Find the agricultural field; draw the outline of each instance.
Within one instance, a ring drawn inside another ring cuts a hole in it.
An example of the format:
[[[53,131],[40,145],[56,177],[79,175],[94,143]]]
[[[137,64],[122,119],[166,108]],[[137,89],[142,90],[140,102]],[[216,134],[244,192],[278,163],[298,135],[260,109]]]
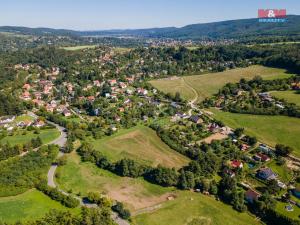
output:
[[[35,134],[34,131],[26,131],[26,134],[22,133],[25,131],[17,131],[11,136],[9,135],[0,140],[0,144],[1,142],[3,144],[8,142],[9,143],[13,145],[18,144],[24,144],[29,142],[32,138],[36,138],[39,136],[44,144],[48,143],[54,140],[60,136],[60,134],[58,130],[54,128],[52,129],[48,129],[42,130],[41,129],[39,134]]]
[[[146,165],[152,166],[156,166],[160,164],[164,166],[172,168],[172,167],[179,168],[187,164],[189,160],[187,158],[173,150],[168,146],[157,136],[155,131],[150,128],[143,126],[137,126],[131,129],[121,130],[115,135],[97,140],[92,143],[96,150],[98,150],[110,159],[116,161],[124,158],[128,158],[136,160]]]
[[[274,146],[278,143],[284,144],[290,146],[294,148],[293,155],[300,157],[300,141],[299,137],[300,131],[300,119],[296,118],[284,116],[255,115],[245,114],[241,114],[226,112],[220,110],[214,109],[209,109],[214,113],[213,117],[223,122],[227,125],[233,128],[241,127],[245,128],[245,132],[250,135],[255,136],[261,141],[271,146]]]
[[[67,164],[61,167],[59,167],[56,176],[56,182],[60,188],[66,191],[72,191],[72,193],[86,196],[89,191],[107,194],[111,199],[123,202],[132,212],[136,212],[137,210],[164,202],[174,189],[175,188],[166,188],[152,184],[140,178],[136,179],[132,178],[118,176],[108,171],[99,168],[94,164],[87,162],[82,162],[76,152],[72,152],[68,157]]]
[[[300,93],[298,93],[295,91],[274,91],[269,93],[271,94],[271,95],[277,98],[281,99],[285,99],[287,102],[296,104],[296,105],[300,107]]]
[[[200,102],[218,92],[219,89],[223,87],[226,83],[233,82],[238,82],[241,78],[250,79],[256,76],[260,76],[264,79],[268,79],[283,78],[290,76],[286,71],[282,69],[272,68],[256,65],[243,68],[239,68],[216,73],[211,73],[200,75],[189,76],[179,77],[171,79],[165,79],[153,80],[149,82],[158,89],[166,93],[170,93],[174,95],[178,91],[185,100],[191,100],[197,97],[197,101]]]
[[[66,47],[62,47],[62,49],[69,51],[73,51],[85,49],[94,48],[97,46],[95,45],[82,45],[80,46],[74,46]]]
[[[212,197],[197,193],[186,191],[178,191],[174,200],[171,200],[164,203],[159,208],[147,213],[136,215],[138,216],[133,217],[134,224],[141,225],[159,225],[163,224],[182,225],[182,224],[191,225],[199,224],[204,225],[229,225],[236,224],[241,225],[252,224],[250,225],[261,224],[247,213],[239,213],[231,208],[232,207],[221,202],[217,201]]]
[[[0,222],[4,222],[13,223],[19,221],[28,221],[32,219],[37,219],[42,217],[48,212],[52,209],[65,210],[69,209],[65,207],[59,203],[51,199],[47,196],[40,192],[34,189],[32,189],[22,194],[15,196],[8,197],[4,197],[0,198]],[[77,211],[79,212],[79,209],[75,209],[74,212]]]

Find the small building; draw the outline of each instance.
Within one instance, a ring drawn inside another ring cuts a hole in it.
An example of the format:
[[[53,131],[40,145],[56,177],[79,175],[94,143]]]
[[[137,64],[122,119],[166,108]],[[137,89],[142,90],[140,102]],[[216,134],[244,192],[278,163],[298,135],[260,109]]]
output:
[[[243,168],[243,163],[241,161],[237,160],[233,160],[232,162],[231,160],[231,167],[234,168]]]
[[[266,155],[261,153],[257,153],[254,157],[253,155],[253,159],[257,161],[266,162],[270,160],[270,157]]]
[[[269,168],[263,168],[259,170],[258,169],[257,175],[260,179],[267,180],[271,180],[276,179],[276,174]]]
[[[36,120],[32,125],[32,126],[40,128],[41,127],[45,126],[45,122],[41,120]]]
[[[64,109],[63,114],[66,118],[67,117],[71,116],[71,114],[70,110],[66,109]]]
[[[192,115],[190,118],[191,121],[197,124],[202,123],[203,123],[203,119],[196,115]]]
[[[110,86],[113,86],[117,84],[117,80],[113,79],[111,80],[108,81],[108,82]]]
[[[258,200],[258,198],[262,195],[256,191],[252,189],[248,189],[245,193],[245,198],[247,202],[252,203],[257,200]]]
[[[27,90],[28,91],[29,91],[31,87],[30,84],[27,83],[23,85],[23,89]]]

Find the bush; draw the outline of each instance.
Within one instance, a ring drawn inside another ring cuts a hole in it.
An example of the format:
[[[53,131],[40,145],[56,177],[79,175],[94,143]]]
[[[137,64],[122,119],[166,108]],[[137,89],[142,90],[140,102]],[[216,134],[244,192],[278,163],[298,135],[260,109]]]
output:
[[[120,217],[127,220],[129,219],[131,215],[129,211],[130,210],[125,209],[123,203],[119,202],[117,202],[113,207],[112,205],[112,210],[118,213]]]

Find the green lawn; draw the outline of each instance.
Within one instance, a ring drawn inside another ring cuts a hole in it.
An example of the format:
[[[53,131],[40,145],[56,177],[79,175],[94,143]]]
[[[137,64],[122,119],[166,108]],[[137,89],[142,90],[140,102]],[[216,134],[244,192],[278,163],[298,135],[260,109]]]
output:
[[[63,206],[59,203],[51,199],[47,196],[40,192],[34,189],[33,189],[21,194],[16,196],[8,197],[4,197],[0,198],[0,222],[7,222],[11,223],[19,221],[26,221],[43,217],[44,215],[52,209],[65,210],[69,210]],[[79,212],[79,209],[75,209],[74,212],[77,211]]]
[[[276,211],[290,218],[295,220],[299,220],[300,210],[300,208],[294,205],[292,205],[294,210],[295,211],[287,211],[284,207],[288,205],[288,203],[280,202],[278,201],[275,210],[276,208]],[[299,199],[295,200],[298,201],[299,203]],[[294,200],[296,199],[292,199]]]
[[[32,138],[36,138],[39,136],[44,144],[48,143],[54,140],[60,136],[60,134],[58,130],[56,129],[47,129],[43,130],[40,130],[40,134],[34,134],[34,132],[32,131],[27,131],[27,132],[24,136],[20,130],[17,135],[16,133],[14,136],[8,136],[0,140],[1,143],[7,143],[7,142],[13,145],[18,144],[24,144],[29,142]]]
[[[296,105],[300,107],[300,94],[299,94],[295,91],[273,91],[275,92],[271,92],[271,95],[277,98],[281,99],[285,99],[287,102],[296,104]]]
[[[213,116],[217,119],[223,121],[227,125],[233,128],[241,127],[245,128],[246,133],[250,135],[255,136],[261,141],[271,146],[274,146],[278,143],[284,144],[292,147],[296,150],[292,153],[300,158],[300,140],[299,136],[300,132],[300,119],[291,117],[283,116],[252,115],[248,114],[240,114],[225,112],[215,109],[210,109],[214,114]]]
[[[160,164],[167,167],[171,167],[179,168],[187,164],[189,160],[187,158],[173,150],[168,146],[157,136],[155,131],[150,128],[143,126],[137,126],[130,129],[125,129],[120,131],[115,135],[97,140],[92,143],[96,149],[100,151],[110,159],[114,161],[125,158],[130,158],[138,161],[144,164],[152,166],[156,166]]]
[[[230,225],[234,224],[239,225],[250,225],[259,224],[254,218],[246,213],[239,213],[231,208],[232,207],[214,199],[213,197],[205,196],[199,193],[195,193],[187,191],[177,191],[177,197],[173,200],[168,201],[162,204],[160,208],[148,213],[138,215],[133,218],[135,224],[140,225],[160,225],[164,224],[181,225],[192,225],[196,224],[203,225]]]
[[[271,168],[276,174],[278,174],[280,180],[287,183],[288,182],[292,179],[293,174],[291,170],[288,169],[286,165],[280,165],[276,164],[276,162],[277,161],[273,160],[271,162],[266,165]]]
[[[83,197],[90,191],[107,194],[112,199],[124,202],[129,209],[133,211],[159,203],[166,200],[166,195],[174,189],[172,188],[164,188],[160,186],[149,183],[140,178],[136,179],[118,176],[108,171],[99,168],[94,164],[86,162],[82,162],[76,152],[68,154],[68,160],[66,165],[58,168],[58,176],[56,177],[56,181],[61,189],[68,191],[71,190],[75,194],[80,193]]]
[[[223,87],[226,83],[233,82],[238,82],[242,78],[251,79],[256,76],[260,76],[266,79],[284,78],[291,75],[282,69],[272,68],[256,65],[245,68],[239,68],[217,73],[211,73],[200,75],[186,76],[173,80],[167,79],[163,79],[150,81],[151,84],[158,89],[166,93],[174,94],[178,91],[185,99],[189,100],[194,99],[195,95],[191,89],[191,87],[195,89],[197,93],[198,97],[198,101],[202,101],[207,97],[209,97],[218,92],[219,89]]]

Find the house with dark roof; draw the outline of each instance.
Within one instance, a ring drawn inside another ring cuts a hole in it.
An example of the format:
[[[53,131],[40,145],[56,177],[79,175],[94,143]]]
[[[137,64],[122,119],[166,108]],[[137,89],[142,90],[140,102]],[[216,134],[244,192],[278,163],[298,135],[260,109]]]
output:
[[[263,168],[259,170],[258,169],[257,175],[260,179],[267,180],[271,180],[276,179],[276,174],[271,170],[273,169],[267,168]]]
[[[192,115],[190,118],[191,121],[197,124],[201,123],[204,121],[197,115]]]

